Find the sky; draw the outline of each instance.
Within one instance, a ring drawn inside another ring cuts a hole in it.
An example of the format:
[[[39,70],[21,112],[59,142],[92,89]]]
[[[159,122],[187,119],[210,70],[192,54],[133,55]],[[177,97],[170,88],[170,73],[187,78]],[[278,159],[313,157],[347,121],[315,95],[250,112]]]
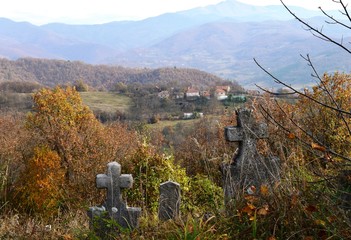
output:
[[[27,21],[33,24],[40,25],[53,22],[57,22],[73,24],[96,24],[124,20],[138,20],[168,12],[173,12],[185,10],[197,7],[201,7],[221,2],[225,0],[29,0],[5,0],[1,3],[0,12],[0,17],[8,18],[17,21]],[[301,6],[307,8],[317,10],[318,6],[322,6],[326,9],[336,8],[338,4],[332,2],[332,0],[283,0],[288,5]],[[258,5],[279,5],[281,0],[236,0],[247,4]]]

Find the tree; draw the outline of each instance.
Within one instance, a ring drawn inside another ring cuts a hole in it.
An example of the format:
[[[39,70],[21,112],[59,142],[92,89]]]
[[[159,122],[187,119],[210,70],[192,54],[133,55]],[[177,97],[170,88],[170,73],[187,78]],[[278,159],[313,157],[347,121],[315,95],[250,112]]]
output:
[[[339,73],[320,75],[308,53],[306,56],[302,56],[310,67],[312,72],[311,76],[316,80],[316,85],[311,89],[299,90],[272,74],[255,59],[256,64],[277,83],[290,91],[288,92],[275,92],[259,87],[271,96],[288,96],[292,94],[299,96],[296,104],[288,106],[281,101],[275,100],[274,105],[269,101],[258,104],[265,118],[273,123],[273,128],[277,128],[285,134],[285,139],[294,143],[288,143],[289,147],[293,146],[293,150],[288,150],[280,145],[286,161],[285,165],[289,167],[287,176],[294,176],[294,181],[303,183],[299,186],[292,184],[294,188],[302,192],[306,201],[313,202],[323,202],[323,208],[329,209],[323,213],[324,218],[337,213],[342,220],[338,222],[338,226],[344,226],[344,222],[350,229],[350,211],[340,211],[340,206],[344,209],[349,209],[351,196],[350,190],[351,182],[346,179],[351,179],[350,163],[351,159],[351,133],[350,129],[351,119],[350,105],[351,87],[351,75]],[[313,27],[307,22],[296,15],[280,0],[282,4],[293,17],[301,23],[315,36],[337,46],[342,50],[351,53],[350,48],[342,39],[338,40],[326,34],[322,28]],[[326,24],[342,26],[347,30],[351,29],[351,20],[346,4],[341,0],[331,0],[341,7],[340,12],[345,19],[339,20],[330,15],[320,7],[321,12],[327,19]],[[342,228],[330,231],[337,235],[343,236]],[[279,141],[271,142],[271,146],[277,145]]]
[[[324,126],[326,129],[331,126],[327,122],[331,120],[332,115],[336,116],[340,119],[342,124],[346,130],[346,135],[351,136],[350,124],[348,120],[351,116],[351,112],[348,108],[349,97],[351,93],[349,84],[350,82],[350,75],[336,73],[332,75],[325,74],[321,77],[308,54],[303,57],[311,68],[312,72],[311,76],[318,82],[312,90],[311,94],[307,88],[303,91],[298,90],[279,78],[273,75],[266,69],[255,59],[256,64],[265,72],[274,79],[275,82],[281,85],[285,88],[285,92],[272,92],[264,88],[258,87],[268,93],[277,96],[284,96],[293,94],[298,96],[302,99],[300,103],[301,109],[306,109],[310,110],[309,114],[317,115],[313,112],[318,111],[319,117],[324,113],[329,112],[329,117],[327,121],[324,115]],[[339,47],[346,52],[351,53],[351,51],[348,46],[344,43],[342,39],[339,41],[328,35],[323,32],[323,28],[314,27],[304,20],[300,18],[281,0],[282,4],[293,17],[305,26],[307,31],[309,31],[315,36]],[[340,5],[341,8],[340,12],[346,19],[342,20],[338,20],[319,7],[320,11],[329,19],[325,23],[333,25],[335,24],[346,28],[347,29],[351,29],[351,19],[346,4],[341,0],[331,0]],[[329,149],[334,154],[341,155],[329,148],[330,141],[327,143],[321,139],[319,140],[315,134],[311,134],[310,131],[299,126],[300,129],[315,141],[323,145],[324,148]],[[339,120],[339,124],[333,126],[333,128],[341,125]],[[350,25],[346,25],[348,21]],[[305,116],[310,120],[309,116]],[[304,127],[308,127],[307,123]],[[327,135],[325,131],[323,135]],[[349,157],[343,156],[347,159]]]
[[[116,124],[103,126],[94,116],[91,110],[83,104],[79,94],[74,88],[70,87],[65,88],[57,87],[53,89],[43,89],[34,94],[34,112],[28,115],[26,125],[32,136],[31,144],[34,149],[45,147],[53,154],[56,153],[59,159],[60,172],[63,172],[64,178],[64,184],[60,185],[65,200],[80,201],[79,205],[96,198],[95,181],[96,174],[103,172],[106,163],[119,157],[125,157],[133,151],[133,146],[138,143],[137,137],[124,126]],[[33,154],[29,154],[29,163],[27,159],[24,164],[26,168],[33,165],[28,165],[31,161]],[[26,175],[31,171],[24,171],[23,174]]]

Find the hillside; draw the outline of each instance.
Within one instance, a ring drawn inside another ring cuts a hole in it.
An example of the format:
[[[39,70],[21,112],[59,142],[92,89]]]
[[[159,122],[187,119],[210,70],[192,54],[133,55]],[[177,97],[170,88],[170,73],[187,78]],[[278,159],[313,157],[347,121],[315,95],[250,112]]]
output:
[[[226,79],[236,79],[242,86],[251,88],[256,83],[265,86],[273,87],[272,82],[253,62],[253,58],[257,58],[262,64],[281,77],[299,87],[308,86],[310,71],[299,55],[310,54],[317,68],[320,73],[326,72],[342,71],[349,72],[351,64],[347,55],[341,53],[329,44],[313,37],[310,33],[304,30],[281,5],[275,6],[255,6],[231,0],[227,0],[215,5],[173,13],[169,13],[138,21],[120,21],[94,25],[73,25],[54,23],[38,26],[25,22],[15,22],[8,19],[0,18],[0,57],[14,60],[27,57],[53,59],[58,59],[68,61],[81,61],[93,64],[114,64],[126,67],[151,68],[181,68],[194,68],[211,73]],[[344,43],[351,35],[344,29],[339,29],[325,23],[325,19],[321,18],[322,13],[291,6],[293,12],[303,17],[314,26],[331,35],[337,42],[343,37]],[[336,12],[329,13],[337,18],[341,15]],[[155,72],[148,75],[160,75]]]
[[[0,59],[0,82],[33,82],[47,86],[51,86],[67,84],[73,84],[74,82],[81,81],[94,88],[99,89],[105,89],[109,90],[114,88],[117,83],[151,85],[160,86],[164,85],[183,88],[191,85],[199,87],[212,86],[225,81],[220,78],[206,72],[193,69],[179,68],[161,68],[157,69],[139,68],[126,68],[117,66],[97,65],[92,65],[74,61],[51,60],[26,58],[13,61],[5,59]]]

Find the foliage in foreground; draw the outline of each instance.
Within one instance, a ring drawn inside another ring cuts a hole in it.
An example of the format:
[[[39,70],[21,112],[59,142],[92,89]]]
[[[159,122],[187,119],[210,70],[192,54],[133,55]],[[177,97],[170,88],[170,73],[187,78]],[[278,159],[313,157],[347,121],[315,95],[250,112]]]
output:
[[[22,122],[14,117],[2,117],[0,130],[3,147],[0,151],[1,187],[1,217],[0,238],[5,239],[21,238],[42,239],[96,239],[94,233],[89,230],[87,217],[84,210],[88,205],[86,199],[73,206],[68,198],[80,199],[84,196],[99,204],[99,193],[94,190],[94,176],[105,171],[106,164],[111,156],[122,164],[122,171],[133,174],[135,181],[134,187],[124,195],[131,206],[143,206],[143,213],[139,228],[133,231],[126,230],[116,233],[116,239],[305,239],[346,239],[351,235],[350,220],[346,210],[340,206],[341,195],[349,190],[341,188],[338,184],[340,173],[348,169],[347,160],[337,157],[327,163],[326,167],[315,160],[321,157],[328,157],[330,153],[325,146],[336,148],[345,142],[350,142],[347,136],[347,128],[341,128],[343,119],[338,116],[328,113],[332,121],[323,121],[323,111],[315,111],[317,118],[305,120],[308,113],[299,109],[311,103],[300,100],[296,105],[265,103],[271,110],[264,116],[269,119],[268,113],[278,122],[289,124],[284,127],[290,131],[286,132],[270,124],[271,137],[267,144],[260,144],[262,152],[273,151],[273,155],[279,155],[282,161],[282,179],[272,190],[265,186],[260,186],[260,194],[247,194],[238,199],[232,209],[223,209],[221,189],[205,175],[188,174],[184,169],[176,164],[171,154],[165,155],[149,143],[144,142],[134,145],[140,138],[118,125],[102,125],[89,117],[91,113],[83,108],[71,108],[71,103],[80,103],[77,98],[67,105],[66,98],[62,98],[62,105],[46,116],[49,109],[33,113],[36,120],[27,122],[26,129],[16,124]],[[173,180],[181,183],[183,190],[182,218],[174,221],[159,222],[157,218],[157,202],[159,182]],[[206,122],[201,122],[195,127],[199,130],[192,135],[191,141],[199,143],[194,148],[204,155],[196,155],[206,161],[225,152],[218,153],[206,143],[206,139],[217,139],[215,146],[221,146],[222,142],[214,136],[220,132],[221,124],[210,136],[206,128]],[[327,137],[315,147],[316,141],[298,128],[293,122],[322,134],[324,128],[333,133],[332,128],[338,126],[337,131],[346,136],[340,144],[335,138],[329,141]],[[94,124],[85,126],[83,121],[75,121],[74,109],[80,109],[87,114],[83,117]],[[40,93],[45,95],[77,94],[72,90],[55,89],[56,90]],[[18,187],[16,197],[24,196],[21,201],[15,201],[9,204],[14,187]],[[215,178],[212,173],[213,169],[207,169],[194,164],[202,172],[211,173],[210,178]],[[196,161],[199,157],[193,158],[185,152],[182,156],[188,161]],[[96,164],[96,169],[86,169],[81,166],[85,164]],[[350,152],[342,146],[342,154],[347,157]],[[34,134],[31,130],[33,126],[41,130]],[[87,181],[81,181],[82,176],[92,177]],[[49,104],[45,106],[55,108],[58,104]],[[134,148],[130,149],[126,148],[128,141]],[[74,138],[82,144],[69,141]],[[64,211],[63,206],[68,207],[68,211]],[[188,145],[184,150],[189,151]],[[312,110],[317,108],[311,105]]]

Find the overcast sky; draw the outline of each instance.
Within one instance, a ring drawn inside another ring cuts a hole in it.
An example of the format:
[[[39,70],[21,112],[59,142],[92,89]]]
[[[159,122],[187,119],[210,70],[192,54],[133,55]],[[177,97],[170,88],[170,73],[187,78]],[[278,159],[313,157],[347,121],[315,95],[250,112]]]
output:
[[[225,0],[58,0],[5,0],[1,3],[0,10],[0,17],[9,18],[16,21],[27,21],[38,25],[53,22],[61,22],[73,24],[92,24],[103,23],[122,20],[136,20],[159,15],[166,12],[174,12],[218,3]],[[339,6],[331,0],[284,0],[285,4],[306,7],[304,8],[317,9],[320,5],[326,9],[335,8]],[[236,0],[244,3],[256,5],[280,5],[280,0]]]

